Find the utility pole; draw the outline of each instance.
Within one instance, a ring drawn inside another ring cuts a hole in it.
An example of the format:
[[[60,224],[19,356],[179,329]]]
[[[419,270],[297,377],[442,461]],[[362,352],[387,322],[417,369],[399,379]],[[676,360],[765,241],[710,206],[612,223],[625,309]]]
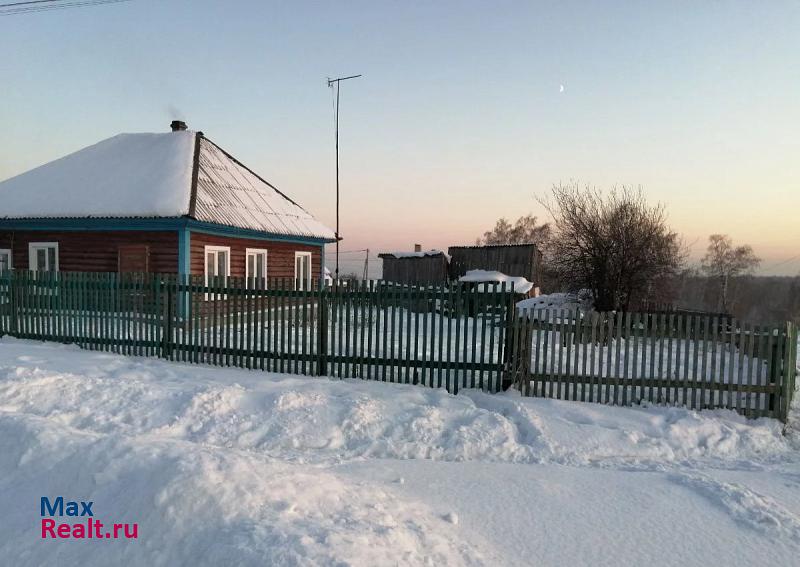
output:
[[[336,86],[335,112],[335,137],[336,159],[336,229],[335,233],[336,239],[336,264],[334,277],[337,282],[339,278],[339,241],[341,241],[339,227],[339,136],[339,100],[340,82],[342,81],[361,77],[360,73],[359,75],[349,76],[332,79],[328,78],[327,83],[329,88],[333,88],[334,83]]]
[[[364,281],[368,281],[369,277],[368,276],[368,264],[370,251],[368,250],[370,249],[366,249],[366,253],[364,267],[363,279]]]

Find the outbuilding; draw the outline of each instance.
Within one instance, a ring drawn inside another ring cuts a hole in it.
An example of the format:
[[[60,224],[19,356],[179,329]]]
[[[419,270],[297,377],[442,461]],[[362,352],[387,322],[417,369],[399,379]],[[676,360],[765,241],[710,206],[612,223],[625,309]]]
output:
[[[534,243],[524,244],[487,245],[465,246],[452,246],[447,249],[450,257],[449,270],[449,279],[457,280],[467,275],[468,271],[477,270],[488,272],[497,272],[511,278],[523,278],[532,284],[534,288],[539,288],[542,284],[542,253]]]
[[[382,274],[382,279],[389,282],[405,284],[422,285],[442,285],[448,282],[448,265],[449,259],[446,253],[439,250],[422,251],[418,244],[413,252],[385,252],[378,255],[383,261]]]

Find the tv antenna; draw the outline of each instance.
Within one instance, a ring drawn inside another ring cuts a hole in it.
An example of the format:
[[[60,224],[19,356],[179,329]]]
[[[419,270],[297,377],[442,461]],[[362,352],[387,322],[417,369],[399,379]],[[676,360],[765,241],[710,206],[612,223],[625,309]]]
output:
[[[336,86],[335,111],[335,138],[336,160],[336,228],[335,232],[336,240],[336,262],[334,278],[337,282],[339,278],[339,243],[341,239],[339,227],[339,210],[340,194],[339,171],[339,113],[340,91],[340,83],[343,81],[361,77],[361,74],[351,76],[341,77],[333,79],[327,78],[327,84],[329,88]]]

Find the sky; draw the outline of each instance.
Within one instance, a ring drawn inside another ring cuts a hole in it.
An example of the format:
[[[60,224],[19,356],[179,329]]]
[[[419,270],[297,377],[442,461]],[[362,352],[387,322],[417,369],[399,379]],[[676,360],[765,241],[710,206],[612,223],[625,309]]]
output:
[[[649,201],[664,203],[672,226],[691,248],[692,262],[701,256],[709,233],[727,233],[738,243],[749,243],[763,259],[762,274],[800,274],[800,2],[779,2],[279,2],[236,0],[132,0],[116,4],[0,17],[0,179],[4,179],[118,133],[167,131],[170,120],[184,119],[333,227],[335,220],[335,175],[332,92],[325,78],[361,73],[363,77],[342,83],[340,117],[342,273],[361,269],[364,253],[410,249],[418,242],[426,249],[472,243],[501,216],[512,220],[528,213],[547,219],[537,200],[555,184],[573,181],[605,189],[618,185],[641,186]]]

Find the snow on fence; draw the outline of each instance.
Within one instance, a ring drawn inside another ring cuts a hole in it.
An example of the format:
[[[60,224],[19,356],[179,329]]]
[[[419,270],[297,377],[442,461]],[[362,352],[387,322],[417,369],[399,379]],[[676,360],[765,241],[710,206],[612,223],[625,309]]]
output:
[[[514,381],[524,395],[624,405],[643,403],[679,405],[697,409],[728,408],[750,417],[769,416],[785,420],[795,387],[797,352],[797,329],[791,322],[779,327],[752,325],[723,316],[668,313],[578,313],[566,310],[524,310],[518,312],[511,333]]]
[[[725,318],[684,314],[592,313],[585,316],[570,311],[516,311],[512,290],[502,283],[479,290],[459,285],[435,287],[393,285],[385,282],[364,282],[322,289],[296,290],[294,280],[259,281],[236,278],[207,282],[201,277],[179,277],[173,274],[37,273],[19,271],[0,274],[0,335],[77,344],[85,348],[188,362],[311,375],[348,377],[442,387],[456,394],[460,388],[480,388],[494,393],[514,383],[524,395],[627,405],[643,402],[680,405],[696,408],[729,408],[749,416],[767,415],[785,420],[794,389],[797,331],[791,323],[780,327],[752,326]]]

